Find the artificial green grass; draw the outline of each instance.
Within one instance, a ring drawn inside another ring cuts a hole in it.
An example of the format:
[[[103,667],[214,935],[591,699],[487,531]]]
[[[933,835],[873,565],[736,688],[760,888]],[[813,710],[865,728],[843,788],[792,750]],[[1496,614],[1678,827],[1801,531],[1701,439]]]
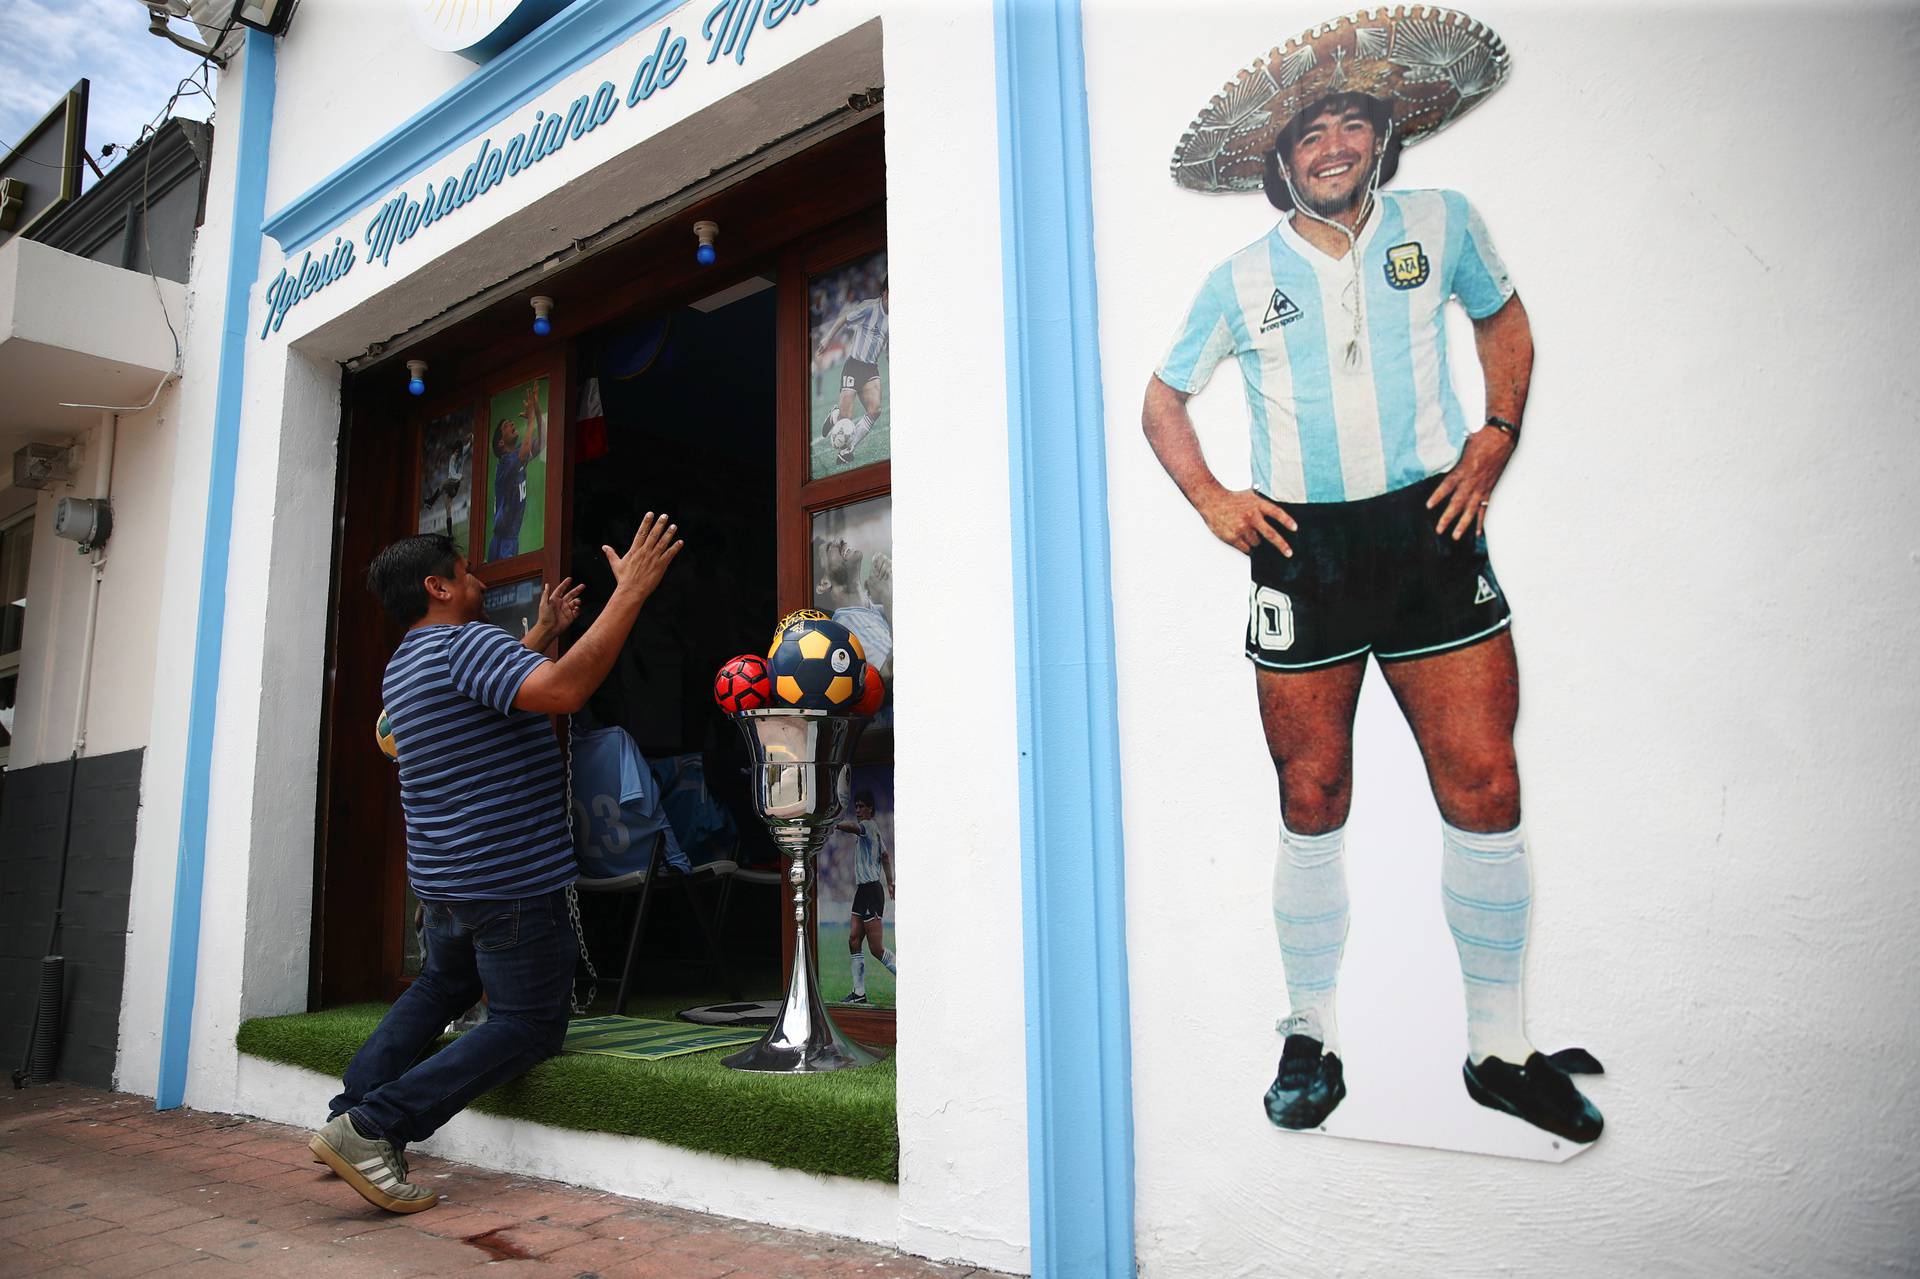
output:
[[[821,924],[818,936],[818,977],[822,996],[830,1001],[840,1001],[851,989],[851,955],[847,947],[849,929],[845,921],[835,924]],[[866,956],[865,982],[869,1005],[890,1009],[896,1006],[896,978],[869,952]],[[884,926],[883,940],[890,951],[895,945],[893,925]]]
[[[896,1070],[891,1058],[868,1067],[806,1076],[768,1076],[728,1070],[720,1060],[736,1049],[720,1049],[656,1062],[567,1054],[543,1062],[526,1075],[483,1096],[473,1106],[479,1111],[570,1129],[643,1137],[669,1144],[816,1173],[897,1183]],[[243,1022],[236,1038],[240,1052],[338,1077],[387,1009],[376,1003]],[[628,1010],[631,1015],[667,1017],[694,1001],[635,1001]]]

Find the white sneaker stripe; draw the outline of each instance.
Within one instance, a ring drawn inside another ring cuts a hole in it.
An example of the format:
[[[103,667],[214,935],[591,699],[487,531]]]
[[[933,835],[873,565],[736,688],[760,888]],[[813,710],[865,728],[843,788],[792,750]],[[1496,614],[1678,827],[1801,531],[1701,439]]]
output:
[[[397,1179],[390,1173],[384,1171],[369,1179],[383,1191],[390,1190],[397,1183]]]
[[[384,1167],[384,1157],[376,1156],[358,1163],[354,1166],[364,1172],[369,1172],[375,1169]]]

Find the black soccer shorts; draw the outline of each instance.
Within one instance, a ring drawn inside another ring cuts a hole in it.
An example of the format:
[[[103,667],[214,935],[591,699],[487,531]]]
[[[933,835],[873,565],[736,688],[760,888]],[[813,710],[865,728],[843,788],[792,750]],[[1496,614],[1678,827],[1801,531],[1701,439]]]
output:
[[[858,883],[852,904],[852,915],[863,920],[883,919],[885,907],[885,896],[882,881],[866,881]]]
[[[878,366],[871,362],[850,358],[843,363],[841,389],[857,391],[868,382],[878,378],[880,374]]]
[[[1299,526],[1296,532],[1279,531],[1295,551],[1289,559],[1264,540],[1252,550],[1246,656],[1260,667],[1279,671],[1307,670],[1374,655],[1382,663],[1436,655],[1492,637],[1509,627],[1512,614],[1489,561],[1484,537],[1470,534],[1457,541],[1435,531],[1440,514],[1424,505],[1443,477],[1438,476],[1386,494],[1347,503],[1284,503]]]

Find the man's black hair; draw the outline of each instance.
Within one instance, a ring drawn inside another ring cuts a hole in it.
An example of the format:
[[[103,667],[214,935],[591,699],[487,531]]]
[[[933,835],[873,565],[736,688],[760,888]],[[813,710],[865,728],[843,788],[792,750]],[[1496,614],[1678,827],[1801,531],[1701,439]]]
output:
[[[875,808],[873,793],[869,790],[861,790],[854,795],[853,800],[855,805],[865,804],[870,810]]]
[[[1388,101],[1357,91],[1345,91],[1322,98],[1299,111],[1277,135],[1274,144],[1264,155],[1263,186],[1269,202],[1280,212],[1290,212],[1295,206],[1280,167],[1280,158],[1295,146],[1311,121],[1330,112],[1338,116],[1356,108],[1364,112],[1379,136],[1386,136],[1391,122],[1391,109]],[[1378,159],[1379,171],[1376,186],[1385,186],[1396,173],[1402,145],[1400,136],[1395,133],[1387,137],[1387,146]]]
[[[430,575],[452,580],[461,551],[452,538],[444,534],[423,534],[402,539],[389,545],[375,556],[368,569],[367,584],[390,618],[402,626],[410,627],[425,616],[430,601],[423,582]]]

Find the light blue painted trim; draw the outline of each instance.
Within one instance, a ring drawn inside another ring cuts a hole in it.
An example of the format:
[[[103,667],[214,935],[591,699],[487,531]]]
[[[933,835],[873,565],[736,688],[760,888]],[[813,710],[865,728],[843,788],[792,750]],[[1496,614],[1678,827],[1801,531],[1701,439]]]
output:
[[[517,111],[527,100],[647,26],[685,6],[689,0],[578,0],[460,82],[419,112],[267,218],[263,228],[289,255],[298,253],[431,163],[466,145],[475,135]]]
[[[250,293],[258,275],[275,83],[275,48],[273,38],[249,29],[246,38],[241,84],[234,208],[223,315],[208,496],[186,745],[180,828],[171,930],[162,1015],[162,1030],[156,1104],[162,1111],[180,1106],[184,1099],[196,985],[214,724],[217,705],[245,367]]]
[[[1006,335],[1026,979],[1029,1166],[1033,1274],[1039,1279],[1133,1276],[1134,1189],[1120,782],[1088,132],[1078,0],[995,0]]]

